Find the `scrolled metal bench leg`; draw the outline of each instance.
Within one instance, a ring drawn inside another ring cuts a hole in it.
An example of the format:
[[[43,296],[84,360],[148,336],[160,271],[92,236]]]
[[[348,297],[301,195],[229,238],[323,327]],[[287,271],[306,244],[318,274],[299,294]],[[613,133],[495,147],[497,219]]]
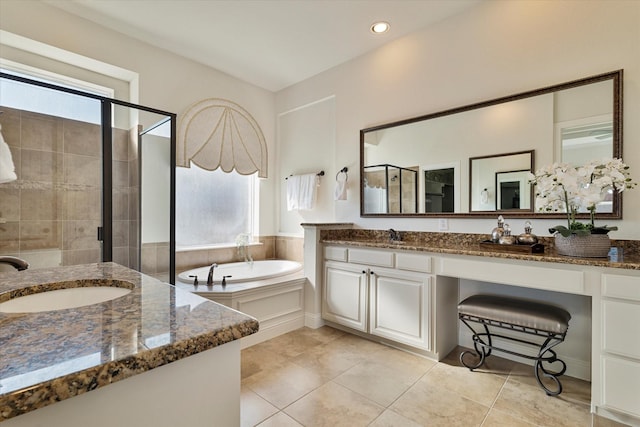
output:
[[[486,324],[483,324],[485,330],[485,334],[479,334],[463,319],[460,320],[473,332],[472,340],[473,338],[475,352],[468,350],[461,353],[459,357],[460,363],[472,371],[483,365],[486,358],[491,355],[492,343],[491,335]],[[463,360],[466,354],[474,354],[479,359],[477,363],[473,364],[469,364]],[[481,336],[486,336],[488,343],[486,343],[482,340]]]
[[[562,385],[558,378],[566,372],[566,365],[564,361],[557,358],[557,355],[552,348],[565,340],[555,337],[549,337],[541,346],[534,367],[534,372],[537,382],[547,395],[552,396],[558,396],[563,390]],[[551,371],[543,366],[543,361],[552,364],[558,362],[563,367],[558,371]],[[552,389],[546,386],[542,381],[541,377],[541,372],[543,377],[550,379],[555,383],[556,387]],[[550,356],[545,356],[546,353],[550,353]]]

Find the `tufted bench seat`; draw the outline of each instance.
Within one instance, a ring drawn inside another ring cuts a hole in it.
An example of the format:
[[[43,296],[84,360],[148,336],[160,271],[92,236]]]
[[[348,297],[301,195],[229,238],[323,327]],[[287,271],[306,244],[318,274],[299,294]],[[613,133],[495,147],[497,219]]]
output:
[[[534,360],[534,374],[539,384],[548,395],[554,396],[562,393],[562,386],[557,377],[563,375],[566,370],[566,365],[562,360],[558,359],[553,347],[563,342],[567,332],[571,316],[567,311],[561,308],[541,302],[524,299],[491,295],[472,295],[458,304],[458,317],[472,331],[475,351],[478,361],[474,363],[465,362],[465,356],[475,353],[471,351],[465,351],[460,354],[460,362],[472,371],[483,365],[486,358],[494,350],[503,352]],[[497,347],[493,343],[493,337],[496,337],[529,345],[538,348],[537,355],[533,356]],[[506,329],[540,337],[541,343],[498,334],[491,331],[488,327]],[[550,371],[542,365],[543,361],[551,364],[557,362],[562,366],[559,371]],[[550,389],[540,378],[541,374],[555,382],[555,389]],[[484,332],[479,333],[470,324],[477,323],[483,326]]]

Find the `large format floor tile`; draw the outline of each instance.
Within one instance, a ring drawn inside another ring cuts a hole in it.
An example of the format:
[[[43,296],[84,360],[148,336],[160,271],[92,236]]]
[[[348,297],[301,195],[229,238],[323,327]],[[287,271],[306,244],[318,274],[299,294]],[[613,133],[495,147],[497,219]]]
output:
[[[342,426],[346,427],[367,426],[384,411],[384,407],[376,404],[372,401],[333,382],[329,382],[305,396],[285,409],[284,412],[305,426],[314,427],[337,427]]]
[[[297,426],[340,426],[405,427],[428,426],[536,427],[593,427],[598,426],[617,427],[621,425],[590,414],[590,382],[562,376],[563,392],[559,397],[548,397],[535,381],[532,367],[491,355],[481,368],[471,371],[460,363],[459,356],[463,348],[456,348],[440,363],[328,327],[315,329],[303,328],[251,347],[242,351],[242,399],[241,404],[242,426],[278,427]]]

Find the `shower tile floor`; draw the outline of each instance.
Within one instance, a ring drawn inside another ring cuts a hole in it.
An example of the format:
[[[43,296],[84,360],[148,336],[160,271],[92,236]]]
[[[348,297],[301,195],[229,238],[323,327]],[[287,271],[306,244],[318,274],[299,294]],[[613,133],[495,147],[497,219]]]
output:
[[[380,344],[326,326],[318,329],[303,328],[253,346],[242,351],[241,425],[245,427],[330,426],[412,427],[417,426],[501,426],[606,427],[623,425],[590,414],[590,382],[562,376],[564,391],[559,397],[547,397],[537,384],[531,367],[495,356],[488,358],[483,369],[472,372],[459,364],[458,357],[461,349],[457,348],[441,362],[436,362]]]

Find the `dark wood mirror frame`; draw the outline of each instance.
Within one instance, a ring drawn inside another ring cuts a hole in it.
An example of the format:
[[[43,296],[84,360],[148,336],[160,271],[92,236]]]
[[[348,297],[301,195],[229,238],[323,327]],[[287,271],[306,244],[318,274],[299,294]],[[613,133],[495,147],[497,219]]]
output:
[[[422,218],[426,217],[471,218],[494,218],[501,211],[484,211],[453,213],[449,212],[445,213],[365,213],[364,188],[364,157],[365,137],[367,133],[455,114],[495,105],[586,85],[611,80],[613,87],[613,131],[612,140],[613,148],[612,157],[622,158],[623,137],[622,133],[623,125],[623,70],[618,70],[581,79],[490,100],[389,123],[375,126],[360,130],[360,211],[361,217],[413,217]],[[595,214],[597,219],[622,219],[622,194],[617,193],[614,197],[611,212]],[[553,214],[547,213],[539,213],[532,209],[531,211],[508,211],[510,217],[560,218],[566,215],[562,213]],[[587,218],[588,214],[580,214],[579,218]],[[468,159],[460,159],[461,162]]]

